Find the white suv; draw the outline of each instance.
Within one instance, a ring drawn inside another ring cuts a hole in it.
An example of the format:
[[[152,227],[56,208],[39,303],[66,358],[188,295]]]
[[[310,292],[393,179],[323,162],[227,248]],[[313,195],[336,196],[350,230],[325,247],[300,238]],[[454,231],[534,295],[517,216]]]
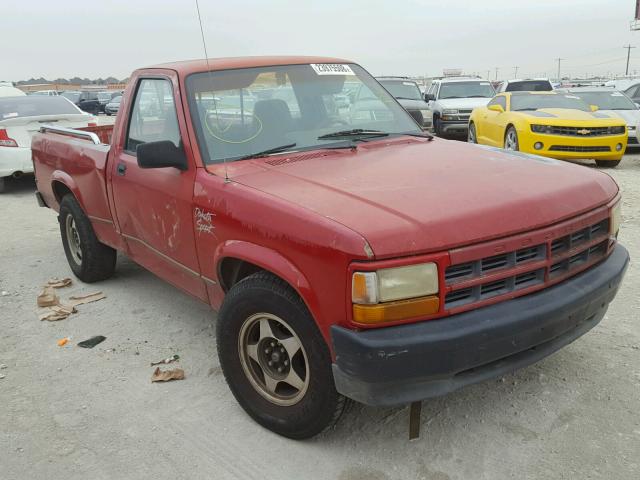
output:
[[[494,90],[489,81],[473,77],[452,77],[433,80],[425,96],[430,108],[433,112],[433,122],[435,133],[440,136],[447,135],[466,136],[468,132],[468,121],[473,108],[485,106],[495,94]]]

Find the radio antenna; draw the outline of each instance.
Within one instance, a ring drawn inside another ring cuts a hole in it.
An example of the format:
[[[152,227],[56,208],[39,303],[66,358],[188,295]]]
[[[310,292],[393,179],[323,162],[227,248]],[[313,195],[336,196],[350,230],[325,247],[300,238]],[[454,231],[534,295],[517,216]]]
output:
[[[209,63],[209,58],[207,50],[206,43],[198,0],[195,0],[196,7],[197,13],[201,34],[207,69],[207,73],[211,84],[212,93],[214,105],[215,105],[214,84],[211,69]],[[228,174],[226,162],[226,158],[223,158],[224,171],[225,175],[225,183],[231,182],[228,176]],[[206,115],[204,121],[207,122]]]

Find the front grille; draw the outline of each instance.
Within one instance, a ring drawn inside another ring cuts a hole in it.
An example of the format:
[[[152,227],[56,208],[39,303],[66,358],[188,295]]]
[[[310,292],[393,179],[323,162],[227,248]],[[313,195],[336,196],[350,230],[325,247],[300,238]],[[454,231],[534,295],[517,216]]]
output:
[[[588,226],[576,230],[569,234],[550,239],[544,243],[504,253],[450,266],[445,270],[445,281],[448,291],[445,297],[445,309],[464,307],[499,296],[508,294],[513,296],[515,292],[537,286],[541,287],[562,277],[577,273],[587,266],[595,263],[606,256],[609,243],[609,219],[605,218]]]
[[[604,136],[611,135],[608,127],[581,127],[559,126],[546,126],[544,133],[548,134],[559,135],[583,137]]]
[[[575,152],[587,153],[590,152],[609,152],[611,151],[610,147],[606,146],[578,146],[558,145],[554,145],[549,148],[549,151]]]
[[[628,145],[637,145],[638,143],[638,139],[635,137],[628,136]]]
[[[461,114],[471,114],[472,112],[472,110],[470,109],[460,109],[457,111]]]

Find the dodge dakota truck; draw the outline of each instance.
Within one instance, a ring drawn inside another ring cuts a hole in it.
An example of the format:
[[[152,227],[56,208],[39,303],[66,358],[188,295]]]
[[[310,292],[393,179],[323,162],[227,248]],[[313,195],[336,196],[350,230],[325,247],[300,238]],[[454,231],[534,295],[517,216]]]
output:
[[[373,406],[402,405],[441,395],[536,362],[580,337],[600,322],[617,291],[628,263],[628,252],[616,240],[621,219],[619,187],[606,173],[539,157],[431,137],[368,72],[352,61],[313,57],[255,57],[178,62],[136,70],[129,80],[114,127],[62,128],[45,124],[32,140],[39,204],[57,211],[64,252],[73,273],[84,282],[101,281],[113,275],[118,251],[217,311],[217,352],[226,381],[240,405],[260,424],[284,436],[301,439],[316,435],[337,421],[348,398]],[[370,110],[353,114],[329,107],[355,87],[368,90]]]

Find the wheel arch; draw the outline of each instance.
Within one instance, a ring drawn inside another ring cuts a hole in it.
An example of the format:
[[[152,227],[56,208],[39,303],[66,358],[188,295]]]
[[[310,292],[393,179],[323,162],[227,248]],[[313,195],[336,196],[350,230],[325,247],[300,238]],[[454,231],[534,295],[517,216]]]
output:
[[[317,312],[317,299],[306,276],[288,259],[278,252],[270,248],[244,241],[227,241],[218,246],[214,255],[214,262],[221,289],[226,292],[242,279],[259,271],[265,271],[274,275],[281,279],[294,289],[307,306],[312,315]]]
[[[51,187],[55,200],[59,206],[62,199],[66,194],[71,194],[76,198],[82,209],[86,211],[80,193],[79,189],[72,177],[65,172],[56,169],[51,176]]]

